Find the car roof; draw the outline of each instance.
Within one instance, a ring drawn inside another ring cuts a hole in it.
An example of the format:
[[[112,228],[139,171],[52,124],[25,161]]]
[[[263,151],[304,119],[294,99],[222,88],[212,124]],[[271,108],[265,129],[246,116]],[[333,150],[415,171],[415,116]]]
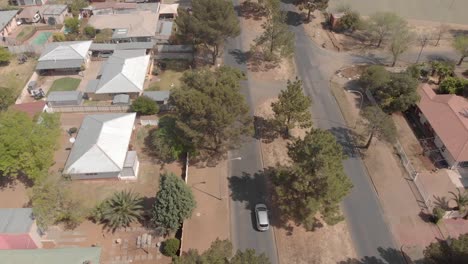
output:
[[[267,211],[259,211],[257,212],[258,216],[258,220],[260,224],[265,225],[269,224],[268,221]]]

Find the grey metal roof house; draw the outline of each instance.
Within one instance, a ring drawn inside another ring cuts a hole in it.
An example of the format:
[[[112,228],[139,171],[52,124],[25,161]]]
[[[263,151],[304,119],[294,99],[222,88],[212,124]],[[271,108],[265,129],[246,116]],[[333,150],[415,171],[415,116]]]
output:
[[[150,56],[146,54],[146,50],[116,50],[110,58],[103,65],[99,74],[100,78],[89,82],[86,91],[90,97],[94,96],[89,94],[110,94],[133,93],[140,94],[143,90],[144,83],[150,62]]]
[[[4,36],[7,36],[9,25],[10,23],[15,22],[15,23],[17,22],[13,21],[18,12],[18,10],[10,10],[6,11],[0,11],[0,34],[4,34]],[[6,32],[3,31],[7,28]]]
[[[119,95],[115,95],[113,99],[112,104],[129,104],[130,102],[130,96],[126,94],[117,94]]]
[[[71,248],[38,249],[32,250],[0,250],[0,258],[3,264],[61,264],[65,263],[70,264],[86,264],[84,263],[95,264],[100,263],[101,253],[101,247],[89,247],[85,248],[81,247],[75,247]]]
[[[55,106],[66,106],[81,105],[83,101],[83,93],[79,91],[52,91],[54,92],[50,92],[47,98],[48,105],[52,107]]]
[[[89,115],[85,117],[80,128],[76,139],[65,166],[64,173],[69,174],[72,179],[96,179],[100,178],[115,179],[136,179],[138,173],[139,163],[135,152],[128,149],[135,121],[136,113],[114,113],[110,114],[101,114]]]
[[[46,70],[50,70],[71,69],[80,70],[81,66],[87,63],[89,56],[88,51],[93,41],[70,41],[68,42],[54,42],[48,44],[38,60],[38,63],[35,69],[39,71]]]
[[[154,101],[160,104],[167,104],[167,102],[170,96],[170,91],[149,91],[142,93],[144,94],[142,95],[150,98]]]

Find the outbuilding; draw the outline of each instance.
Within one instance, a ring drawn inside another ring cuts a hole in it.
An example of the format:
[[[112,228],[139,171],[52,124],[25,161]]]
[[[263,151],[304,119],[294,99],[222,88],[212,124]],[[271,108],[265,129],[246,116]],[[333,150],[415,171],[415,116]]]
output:
[[[52,25],[63,24],[65,19],[68,15],[68,6],[66,5],[44,5],[42,11],[42,17],[44,18],[44,22],[50,25]]]
[[[47,97],[47,101],[49,106],[51,107],[56,106],[72,106],[81,105],[83,101],[83,93],[79,91],[55,91],[50,93]]]

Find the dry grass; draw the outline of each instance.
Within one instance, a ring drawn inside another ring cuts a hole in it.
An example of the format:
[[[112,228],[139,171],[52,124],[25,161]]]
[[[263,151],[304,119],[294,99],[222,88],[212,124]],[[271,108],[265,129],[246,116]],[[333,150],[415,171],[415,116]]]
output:
[[[183,73],[184,72],[169,70],[165,70],[157,76],[152,78],[153,79],[146,90],[147,91],[157,91],[170,90],[175,87],[179,87],[180,85],[180,78],[182,77]]]
[[[10,62],[7,66],[0,66],[0,86],[13,89],[15,93],[15,97],[18,97],[29,79],[34,71],[36,66],[37,60],[32,58],[28,58],[28,61],[23,64],[19,64],[15,56],[13,56]]]

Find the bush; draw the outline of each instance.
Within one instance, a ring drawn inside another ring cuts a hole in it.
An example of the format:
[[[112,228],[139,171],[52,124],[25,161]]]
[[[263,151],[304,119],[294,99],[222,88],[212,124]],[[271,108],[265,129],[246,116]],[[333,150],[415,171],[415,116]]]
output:
[[[89,37],[90,38],[94,38],[96,35],[96,29],[94,27],[90,26],[86,26],[84,29],[84,31],[85,35]]]
[[[433,209],[433,213],[434,223],[438,224],[443,218],[443,217],[445,214],[445,210],[440,207],[436,207]]]
[[[166,256],[172,257],[176,256],[176,254],[179,249],[180,245],[180,241],[176,238],[171,238],[164,241],[162,249],[162,253]]]
[[[78,130],[76,127],[73,127],[69,129],[69,133],[72,134],[76,133]]]
[[[79,19],[70,17],[68,18],[66,18],[64,22],[65,27],[69,30],[70,33],[75,33],[75,34],[79,33],[80,26],[80,22]]]
[[[151,115],[155,114],[159,112],[159,108],[156,102],[154,101],[150,98],[146,96],[141,96],[134,100],[131,107],[134,112],[136,112],[140,115]]]
[[[112,29],[101,29],[103,30],[99,30],[96,35],[95,38],[94,42],[99,43],[104,43],[110,41],[112,38],[113,33]]]
[[[348,31],[348,30],[352,32],[360,28],[362,24],[361,19],[359,13],[352,11],[347,11],[344,16],[340,18],[339,23],[337,29],[339,31]]]
[[[56,42],[61,42],[66,41],[66,39],[65,35],[61,32],[55,32],[54,34],[53,32],[52,38],[53,36],[53,41]]]
[[[1,47],[0,48],[0,64],[8,64],[12,56],[8,49]]]
[[[446,77],[440,84],[439,89],[439,93],[446,94],[455,94],[463,96],[467,96],[468,84],[468,80],[463,79],[456,77]]]
[[[165,116],[159,120],[158,129],[154,130],[150,135],[150,148],[158,159],[165,163],[170,163],[177,160],[181,155],[185,149],[181,143],[177,139],[175,132],[176,131],[175,124],[176,119],[169,117]]]

